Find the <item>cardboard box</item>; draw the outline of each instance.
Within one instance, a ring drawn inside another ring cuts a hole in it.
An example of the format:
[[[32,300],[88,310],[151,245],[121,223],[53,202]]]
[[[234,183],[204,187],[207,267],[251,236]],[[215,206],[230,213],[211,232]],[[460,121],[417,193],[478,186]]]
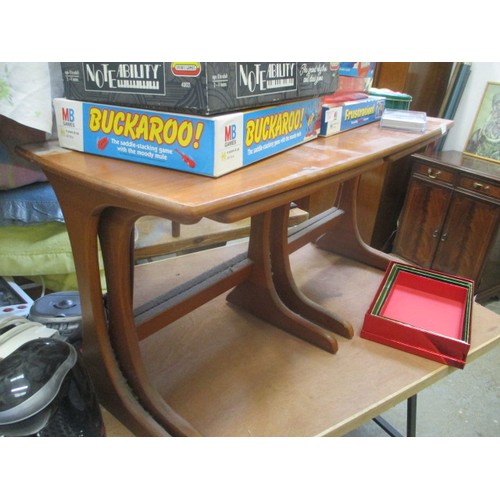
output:
[[[339,76],[338,81],[338,85],[336,93],[357,91],[360,92],[368,92],[372,86],[373,78],[356,77],[344,76]]]
[[[345,102],[327,103],[323,103],[322,113],[320,135],[326,137],[376,121],[380,120],[385,108],[385,99],[377,97],[368,97],[363,99],[353,100]]]
[[[373,78],[376,64],[375,62],[340,62],[339,73],[340,76],[358,77],[367,78]]]
[[[461,368],[465,366],[467,354],[470,347],[470,338],[474,282],[467,279],[421,268],[392,262],[388,267],[382,282],[372,303],[365,316],[361,337],[449,365]]]
[[[338,85],[339,63],[325,62],[161,62],[139,63],[103,62],[63,62],[61,66],[66,98],[91,102],[175,112],[209,115],[270,105],[287,101],[317,97],[335,92]]]
[[[83,152],[203,175],[217,177],[318,137],[320,124],[321,99],[313,99],[283,104],[265,108],[209,117],[169,113],[60,99],[54,99],[54,105],[60,146]]]

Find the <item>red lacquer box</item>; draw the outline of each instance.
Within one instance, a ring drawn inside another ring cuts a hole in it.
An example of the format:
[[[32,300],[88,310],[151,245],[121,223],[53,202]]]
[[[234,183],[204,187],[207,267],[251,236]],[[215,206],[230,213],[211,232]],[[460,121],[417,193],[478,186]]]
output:
[[[446,364],[460,368],[464,367],[470,346],[470,337],[474,282],[467,279],[410,265],[390,262],[381,284],[371,305],[366,314],[361,333],[362,338],[368,339]]]

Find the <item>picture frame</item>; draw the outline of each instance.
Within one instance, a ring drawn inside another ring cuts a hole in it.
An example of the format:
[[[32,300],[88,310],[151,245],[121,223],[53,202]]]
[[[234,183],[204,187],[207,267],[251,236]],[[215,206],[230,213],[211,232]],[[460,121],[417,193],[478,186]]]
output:
[[[488,82],[482,97],[479,108],[473,122],[469,136],[465,147],[464,154],[475,157],[500,163],[500,82]]]

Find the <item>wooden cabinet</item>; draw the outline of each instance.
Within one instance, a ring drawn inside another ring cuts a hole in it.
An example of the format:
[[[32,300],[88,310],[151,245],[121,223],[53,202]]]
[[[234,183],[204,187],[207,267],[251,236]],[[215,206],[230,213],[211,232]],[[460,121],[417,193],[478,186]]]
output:
[[[500,208],[500,165],[466,156],[457,151],[448,151],[432,155],[414,155],[410,181],[393,250],[395,254],[424,267],[465,277],[475,280],[478,298],[491,296],[500,293],[500,277],[496,277],[500,263],[498,256]]]

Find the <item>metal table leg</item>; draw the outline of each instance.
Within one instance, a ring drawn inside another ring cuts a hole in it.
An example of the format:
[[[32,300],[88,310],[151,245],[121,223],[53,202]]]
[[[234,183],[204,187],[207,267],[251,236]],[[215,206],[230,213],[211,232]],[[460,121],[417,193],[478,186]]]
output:
[[[416,394],[407,399],[407,416],[406,437],[416,437],[416,430],[417,408],[417,396]],[[382,428],[389,436],[394,437],[402,437],[404,436],[381,416],[373,418],[374,422]]]

